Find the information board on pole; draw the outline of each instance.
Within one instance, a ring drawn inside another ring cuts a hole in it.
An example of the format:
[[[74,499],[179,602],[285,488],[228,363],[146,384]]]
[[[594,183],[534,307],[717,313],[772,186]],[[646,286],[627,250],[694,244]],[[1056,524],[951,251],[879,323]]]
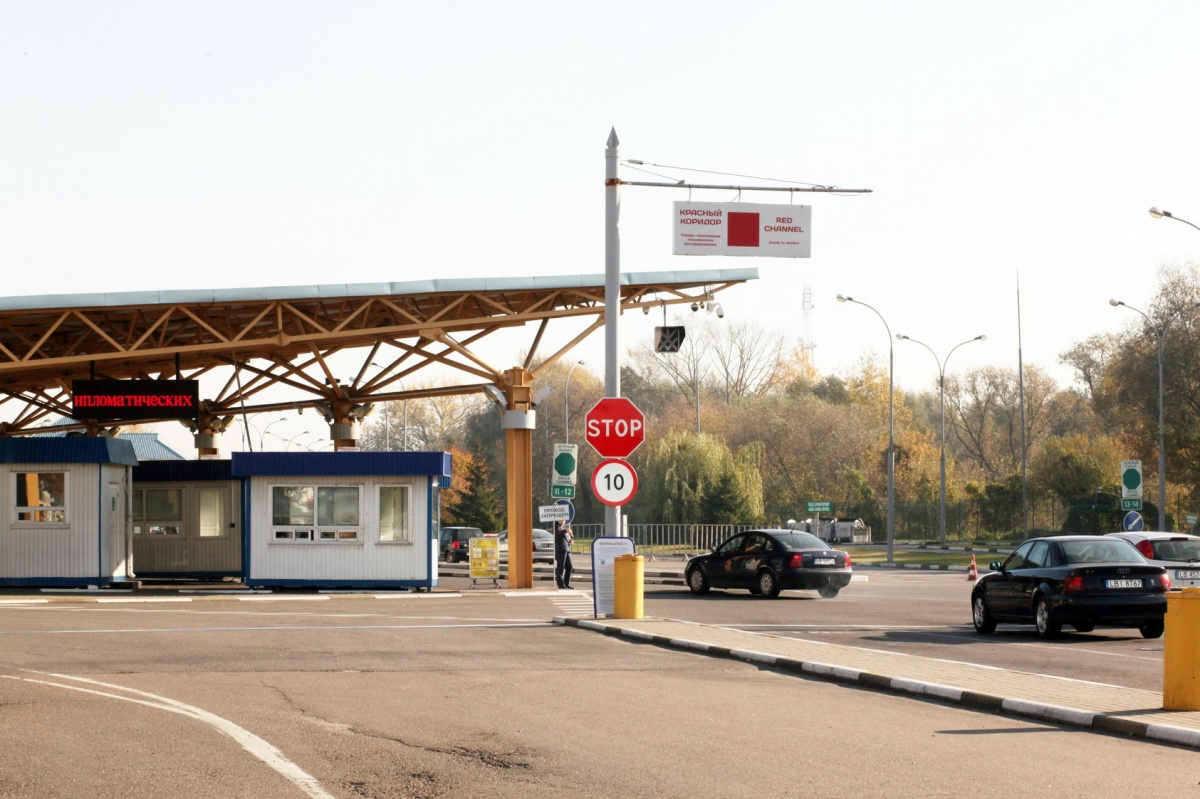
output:
[[[615,611],[615,559],[620,556],[636,554],[636,545],[632,539],[625,537],[596,537],[592,543],[592,562],[594,613],[596,617],[612,615]]]
[[[743,203],[707,203],[676,201],[674,205],[674,255],[764,256],[806,258],[811,255],[811,206]]]

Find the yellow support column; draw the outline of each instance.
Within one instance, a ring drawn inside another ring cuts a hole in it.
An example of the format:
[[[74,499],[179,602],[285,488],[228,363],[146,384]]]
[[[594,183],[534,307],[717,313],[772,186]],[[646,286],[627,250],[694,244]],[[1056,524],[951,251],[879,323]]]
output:
[[[532,549],[532,437],[536,416],[530,405],[530,385],[533,377],[527,370],[518,367],[506,371],[508,384],[505,388],[507,405],[503,415],[502,426],[506,431],[507,463],[508,581],[509,588],[533,588]]]
[[[1165,621],[1163,667],[1163,709],[1183,711],[1200,710],[1200,588],[1186,588],[1181,591],[1172,591],[1167,594],[1167,610]]]

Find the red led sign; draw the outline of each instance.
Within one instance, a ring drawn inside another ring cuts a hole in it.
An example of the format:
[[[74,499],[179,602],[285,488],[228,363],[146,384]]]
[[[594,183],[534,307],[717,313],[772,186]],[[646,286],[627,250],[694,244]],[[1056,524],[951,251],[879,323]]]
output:
[[[199,391],[198,380],[74,380],[73,384],[72,415],[73,419],[106,422],[157,419],[196,419],[199,408]]]

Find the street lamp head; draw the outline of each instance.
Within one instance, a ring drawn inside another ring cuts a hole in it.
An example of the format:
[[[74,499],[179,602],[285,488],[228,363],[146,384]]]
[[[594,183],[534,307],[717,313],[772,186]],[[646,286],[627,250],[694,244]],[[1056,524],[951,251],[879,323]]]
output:
[[[910,340],[910,337],[899,333],[894,337],[898,340]]]
[[[1123,302],[1113,298],[1108,301],[1110,305],[1114,307],[1118,307],[1125,304]]]
[[[987,336],[986,334],[982,334],[974,338],[975,341],[985,341],[987,340]]]
[[[1157,218],[1161,218],[1165,216],[1171,216],[1170,212],[1163,211],[1155,207],[1151,207],[1148,212],[1152,217]]]
[[[853,301],[853,298],[842,294],[838,294],[836,298],[838,302],[843,302]]]

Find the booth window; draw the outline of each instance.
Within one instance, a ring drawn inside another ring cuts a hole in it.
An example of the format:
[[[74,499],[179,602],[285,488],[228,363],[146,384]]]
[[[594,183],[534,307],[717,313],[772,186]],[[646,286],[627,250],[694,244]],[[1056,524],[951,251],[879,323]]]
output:
[[[182,489],[135,489],[133,493],[133,530],[135,535],[164,536],[181,536],[183,530]]]
[[[272,486],[272,515],[273,541],[359,542],[360,538],[360,490],[358,486],[293,486]]]
[[[379,490],[379,541],[384,542],[410,542],[409,503],[410,486],[381,486]]]
[[[21,522],[56,524],[66,523],[66,472],[15,472],[16,480],[16,521]]]

